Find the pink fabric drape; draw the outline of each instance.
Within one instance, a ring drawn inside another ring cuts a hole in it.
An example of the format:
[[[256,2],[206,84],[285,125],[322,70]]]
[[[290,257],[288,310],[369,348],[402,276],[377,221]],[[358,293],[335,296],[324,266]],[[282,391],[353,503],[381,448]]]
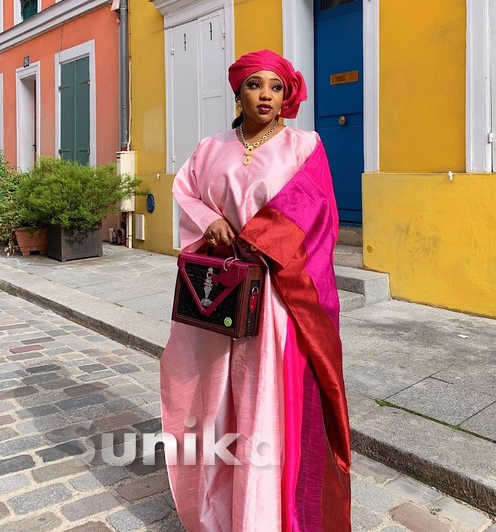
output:
[[[302,338],[301,324],[294,317],[275,278],[267,274],[260,335],[255,338],[236,340],[181,324],[172,324],[170,339],[161,360],[161,380],[163,431],[173,435],[179,443],[178,464],[173,466],[174,449],[166,447],[170,484],[180,517],[188,532],[215,532],[304,531],[303,522],[314,522],[312,530],[327,531],[325,519],[305,496],[315,462],[306,445],[311,444],[323,449],[318,460],[325,477],[331,464],[325,450],[326,433],[320,400],[319,382],[315,375],[315,366],[309,365],[310,353]],[[210,223],[221,216],[227,219],[237,234],[254,223],[251,234],[256,238],[264,222],[266,238],[270,239],[272,225],[255,216],[281,193],[320,145],[316,134],[286,128],[256,150],[250,166],[242,166],[243,149],[233,130],[205,139],[177,175],[174,186],[174,194],[181,208],[181,248],[195,249],[200,245],[203,233]],[[218,458],[215,465],[206,465],[202,450],[204,427],[214,427],[217,440],[227,432],[240,434],[229,449],[242,465],[228,465]],[[262,449],[272,465],[255,465],[250,459],[250,438],[255,435],[268,443]],[[185,465],[181,451],[184,447],[184,436],[189,433],[197,434],[196,465]],[[287,242],[294,240],[293,254],[305,239],[305,229],[288,235]],[[310,412],[314,420],[320,415],[320,421],[305,426],[305,416]],[[327,486],[321,481],[317,499],[322,502]],[[278,211],[279,221],[288,222],[282,212]],[[338,312],[337,294],[332,304]]]

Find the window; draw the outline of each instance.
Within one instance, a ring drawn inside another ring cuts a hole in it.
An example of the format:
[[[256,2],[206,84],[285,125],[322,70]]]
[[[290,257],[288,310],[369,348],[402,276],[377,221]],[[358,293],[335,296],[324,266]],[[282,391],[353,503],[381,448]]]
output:
[[[82,163],[96,166],[97,162],[96,129],[96,85],[95,62],[95,40],[91,40],[55,54],[55,91],[56,96],[55,117],[55,153],[62,158],[77,160]]]
[[[478,2],[467,2],[467,44],[466,133],[466,169],[467,173],[490,172],[496,172],[496,143],[493,138],[496,127],[496,36],[492,33],[496,19],[496,0],[482,0]]]
[[[14,26],[27,20],[41,11],[41,6],[42,0],[10,0],[13,2],[14,12]]]
[[[26,20],[37,13],[38,11],[38,0],[20,0],[21,6],[21,12],[22,20]]]

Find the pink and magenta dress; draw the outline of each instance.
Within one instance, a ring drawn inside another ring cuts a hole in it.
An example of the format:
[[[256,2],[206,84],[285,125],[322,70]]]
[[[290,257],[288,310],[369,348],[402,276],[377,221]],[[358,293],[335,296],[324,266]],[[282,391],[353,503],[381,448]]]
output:
[[[161,359],[161,386],[163,431],[175,437],[177,450],[166,444],[169,480],[179,516],[188,532],[350,532],[350,438],[342,369],[341,343],[339,336],[339,304],[333,270],[333,252],[337,237],[338,219],[327,158],[318,134],[286,127],[254,151],[251,164],[243,167],[244,148],[233,130],[204,139],[176,176],[173,192],[182,210],[180,228],[182,250],[195,251],[203,244],[202,236],[209,225],[222,216],[245,241],[258,248],[269,266],[265,284],[259,336],[237,340],[183,324],[172,323],[170,338]],[[232,434],[228,450],[237,465],[217,457],[211,462],[211,443]],[[196,441],[196,457],[183,456],[185,437]]]

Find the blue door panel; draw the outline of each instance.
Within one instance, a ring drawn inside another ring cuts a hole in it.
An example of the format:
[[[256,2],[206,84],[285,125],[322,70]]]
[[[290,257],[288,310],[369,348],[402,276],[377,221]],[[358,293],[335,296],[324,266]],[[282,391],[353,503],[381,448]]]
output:
[[[358,183],[360,189],[356,188],[357,184],[356,176],[363,172],[363,158],[356,157],[357,146],[363,150],[363,126],[347,127],[345,132],[336,132],[335,128],[322,128],[319,133],[329,158],[341,223],[351,225],[360,224],[362,220],[361,195],[361,184]],[[347,160],[346,169],[338,163],[343,158]],[[339,186],[336,185],[339,178]]]
[[[316,113],[316,128],[322,139],[329,157],[341,224],[360,225],[362,220],[361,176],[363,172],[363,45],[363,9],[362,0],[354,0],[322,10],[322,5],[333,6],[336,2],[315,0],[315,37]],[[357,71],[359,80],[340,84],[331,84],[331,75]]]
[[[355,11],[346,16],[324,20],[319,25],[319,32],[317,36],[317,45],[320,76],[317,95],[317,103],[319,116],[362,110],[363,106],[363,94],[362,61],[362,13]],[[359,70],[359,81],[335,85],[330,85],[330,74],[350,71]],[[335,42],[340,44],[331,44]]]

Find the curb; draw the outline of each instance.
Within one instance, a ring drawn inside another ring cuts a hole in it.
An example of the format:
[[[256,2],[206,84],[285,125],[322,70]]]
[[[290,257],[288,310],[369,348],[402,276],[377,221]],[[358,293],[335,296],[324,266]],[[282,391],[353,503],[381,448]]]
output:
[[[160,358],[169,334],[170,324],[164,321],[157,320],[134,311],[83,293],[68,287],[63,287],[51,281],[1,265],[0,270],[0,289],[10,294],[39,305],[122,344],[145,352],[155,357]],[[58,292],[63,288],[63,294],[55,293],[55,284]],[[30,290],[24,287],[30,285]]]
[[[486,440],[454,429],[423,417],[392,408],[377,406],[374,412],[352,422],[352,446],[355,451],[412,477],[453,497],[457,498],[496,517],[496,480],[490,470],[491,464],[496,463],[496,445]]]

